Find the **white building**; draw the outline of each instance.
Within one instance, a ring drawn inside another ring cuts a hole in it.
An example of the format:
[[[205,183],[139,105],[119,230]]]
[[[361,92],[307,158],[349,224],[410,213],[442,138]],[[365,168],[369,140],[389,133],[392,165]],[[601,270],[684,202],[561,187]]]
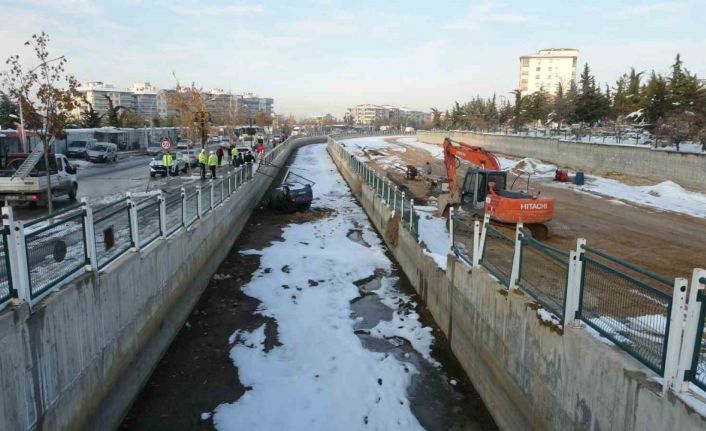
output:
[[[110,98],[114,107],[119,106],[135,111],[136,107],[136,101],[132,91],[124,89],[117,88],[111,85],[100,82],[88,82],[83,86],[78,88],[78,91],[84,95],[86,102],[90,104],[96,112],[103,115],[108,112],[109,104],[108,100],[106,96]]]
[[[148,82],[139,82],[133,84],[129,89],[133,94],[135,101],[135,107],[134,111],[148,122],[152,121],[159,114],[158,99],[159,90]]]
[[[344,118],[352,122],[357,125],[373,125],[376,123],[394,126],[418,126],[427,120],[431,115],[425,112],[412,110],[404,107],[401,108],[390,105],[360,104],[349,108],[348,107]]]
[[[542,49],[537,54],[522,56],[520,58],[520,69],[519,88],[522,96],[532,94],[541,90],[551,95],[556,94],[557,88],[560,82],[565,89],[576,79],[576,68],[579,51],[577,49],[565,48],[550,49]]]

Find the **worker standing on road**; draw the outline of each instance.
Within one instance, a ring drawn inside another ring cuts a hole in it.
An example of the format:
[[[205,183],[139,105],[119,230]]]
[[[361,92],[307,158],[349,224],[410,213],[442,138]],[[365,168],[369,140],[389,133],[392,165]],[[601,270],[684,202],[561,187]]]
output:
[[[206,150],[202,148],[198,156],[198,163],[201,170],[201,178],[204,179],[206,178],[206,167],[207,159],[205,151]]]
[[[168,151],[163,154],[162,161],[164,166],[166,170],[167,175],[173,175],[173,166],[172,168],[173,161],[173,157]]]
[[[219,167],[221,166],[223,155],[224,155],[223,150],[221,146],[219,146],[216,150],[217,162]]]
[[[244,155],[240,152],[238,152],[235,162],[235,166],[238,167],[242,166],[245,162],[243,156]]]
[[[208,159],[208,163],[211,173],[211,179],[216,179],[216,170],[218,166],[219,161],[218,157],[215,152],[211,151],[209,156]]]
[[[238,152],[237,148],[234,146],[233,147],[230,151],[231,157],[231,161],[232,165],[237,166],[237,162]]]

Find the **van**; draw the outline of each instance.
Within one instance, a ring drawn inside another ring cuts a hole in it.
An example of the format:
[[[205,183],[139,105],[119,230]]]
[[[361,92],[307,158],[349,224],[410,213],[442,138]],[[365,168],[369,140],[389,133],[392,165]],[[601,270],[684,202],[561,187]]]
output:
[[[86,148],[98,142],[96,139],[86,139],[84,140],[77,140],[69,142],[67,146],[66,152],[66,156],[72,158],[80,158],[84,159],[86,156]]]
[[[97,142],[87,146],[86,153],[86,159],[92,162],[101,162],[105,163],[117,161],[117,148],[116,144],[105,142]]]

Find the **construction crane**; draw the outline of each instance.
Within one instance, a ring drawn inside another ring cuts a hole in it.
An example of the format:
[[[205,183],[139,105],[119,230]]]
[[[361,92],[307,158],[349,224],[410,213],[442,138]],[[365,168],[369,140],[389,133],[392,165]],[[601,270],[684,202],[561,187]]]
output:
[[[449,205],[459,204],[464,210],[474,213],[483,212],[490,215],[492,221],[504,224],[512,224],[523,223],[537,239],[547,239],[550,232],[545,224],[553,218],[554,210],[554,199],[544,198],[521,191],[512,191],[508,184],[506,171],[502,171],[498,159],[491,153],[482,148],[445,138],[443,143],[444,159],[449,185],[449,195],[445,200],[443,195],[439,201],[439,209],[444,212]],[[461,184],[456,186],[456,174],[461,161],[466,161],[472,164],[467,171]]]

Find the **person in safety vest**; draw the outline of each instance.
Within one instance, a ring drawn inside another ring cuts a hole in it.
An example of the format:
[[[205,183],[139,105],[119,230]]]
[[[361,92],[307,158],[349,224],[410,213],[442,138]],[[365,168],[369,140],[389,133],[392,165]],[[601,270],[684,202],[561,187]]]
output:
[[[234,146],[231,150],[230,152],[231,156],[231,162],[234,166],[238,166],[236,165],[237,161],[238,151],[236,147]]]
[[[208,158],[208,164],[211,171],[211,179],[216,179],[216,169],[218,165],[218,158],[215,152],[211,151]]]
[[[168,152],[165,152],[162,157],[162,161],[164,166],[166,170],[167,175],[173,175],[173,159],[172,155]]]
[[[198,163],[201,170],[201,178],[204,179],[206,178],[206,167],[207,159],[206,154],[204,149],[202,148],[198,156]]]

